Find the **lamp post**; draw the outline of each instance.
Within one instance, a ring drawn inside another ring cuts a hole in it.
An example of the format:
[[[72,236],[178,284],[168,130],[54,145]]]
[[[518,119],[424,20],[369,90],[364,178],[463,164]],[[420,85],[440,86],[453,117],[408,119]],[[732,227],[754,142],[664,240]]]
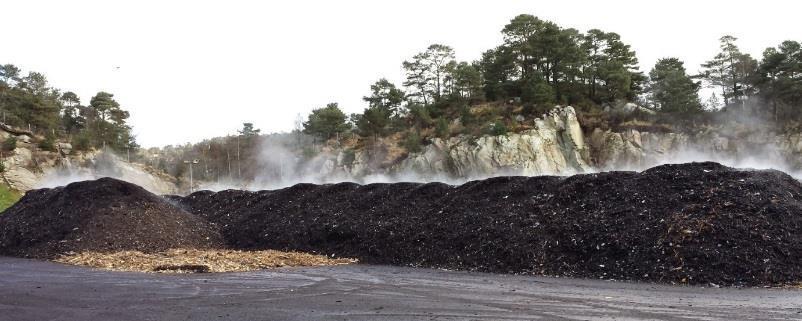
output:
[[[187,160],[184,161],[185,164],[189,164],[190,176],[190,184],[189,188],[190,190],[190,194],[194,193],[193,192],[193,169],[192,165],[194,164],[198,164],[199,163],[199,159],[195,159],[191,161]]]

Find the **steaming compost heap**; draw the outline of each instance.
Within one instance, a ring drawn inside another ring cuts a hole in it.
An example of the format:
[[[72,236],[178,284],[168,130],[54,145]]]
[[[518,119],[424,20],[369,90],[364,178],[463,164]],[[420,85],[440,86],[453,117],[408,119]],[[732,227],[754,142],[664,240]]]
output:
[[[109,252],[131,250],[146,252],[164,251],[173,248],[218,248],[223,243],[217,228],[205,220],[182,210],[136,185],[110,178],[102,178],[97,180],[73,183],[61,188],[31,190],[16,204],[0,215],[0,254],[36,258],[53,258],[63,253],[91,251],[96,252]]]
[[[736,170],[712,162],[660,166],[641,172],[612,172],[561,177],[499,177],[453,186],[437,183],[401,183],[360,185],[349,183],[326,185],[300,184],[280,190],[253,192],[229,190],[216,193],[204,190],[185,197],[172,197],[181,207],[219,228],[227,248],[243,250],[275,249],[320,253],[337,257],[352,257],[368,263],[418,266],[506,273],[520,273],[697,284],[748,285],[795,283],[802,279],[802,184],[786,174],[775,170],[752,171]],[[137,198],[101,199],[74,201],[82,190],[104,190],[111,180],[98,180],[60,189],[36,191],[0,216],[0,253],[26,255],[25,247],[64,237],[51,231],[34,231],[27,225],[52,229],[65,224],[58,213],[74,213],[77,206],[95,216],[112,211],[133,212],[128,208],[137,208]],[[116,231],[131,229],[130,221],[120,221],[121,226],[101,226]],[[49,222],[58,218],[62,223]]]
[[[253,192],[240,191],[198,192],[180,200],[189,210],[217,224],[230,246],[241,249],[262,248],[308,251],[355,258],[368,263],[407,265],[508,273],[527,273],[575,277],[587,277],[701,284],[774,284],[802,281],[802,184],[780,171],[745,171],[732,169],[713,162],[660,166],[641,172],[612,172],[561,177],[499,177],[453,186],[436,183],[423,184],[407,183],[358,185],[350,183],[322,185],[301,184],[281,190]]]

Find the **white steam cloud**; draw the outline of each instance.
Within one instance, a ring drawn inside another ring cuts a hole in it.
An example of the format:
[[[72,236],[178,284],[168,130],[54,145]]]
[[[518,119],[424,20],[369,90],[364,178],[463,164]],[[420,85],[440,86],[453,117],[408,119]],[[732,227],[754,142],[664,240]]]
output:
[[[310,137],[298,133],[260,136],[258,152],[253,161],[247,163],[249,173],[255,173],[252,178],[237,180],[230,175],[213,182],[195,180],[194,190],[206,189],[216,191],[228,189],[269,190],[282,188],[301,183],[325,184],[329,183],[350,182],[362,184],[404,182],[440,182],[453,185],[494,176],[525,175],[524,170],[516,168],[494,168],[491,174],[476,173],[462,176],[453,175],[446,170],[431,170],[417,171],[408,166],[382,164],[386,151],[372,152],[372,158],[346,148],[338,148],[316,145]],[[698,135],[689,134],[678,140],[668,140],[655,143],[643,138],[645,144],[635,143],[636,154],[595,165],[589,172],[615,170],[639,171],[664,164],[712,161],[736,168],[755,169],[776,169],[787,173],[798,179],[802,178],[801,162],[796,157],[802,150],[802,135],[779,134],[766,129],[772,127],[767,123],[741,115],[734,115],[732,119],[718,120],[729,125],[717,127],[713,136],[709,132]],[[68,164],[59,169],[48,172],[39,182],[37,187],[52,187],[65,185],[72,182],[107,177],[117,178],[139,185],[157,194],[187,193],[186,185],[180,191],[167,175],[160,175],[142,165],[128,163],[109,152],[97,155],[88,165],[81,166]],[[575,168],[569,166],[571,171],[543,174],[576,175]],[[659,136],[680,135],[652,133],[649,139]],[[585,137],[586,145],[592,137]],[[666,141],[670,141],[669,146],[664,146]]]
[[[164,178],[156,175],[147,171],[144,166],[137,164],[129,163],[123,160],[109,151],[105,151],[97,155],[93,158],[89,158],[84,161],[88,164],[79,165],[70,163],[69,159],[65,159],[63,166],[57,167],[46,172],[42,178],[37,182],[36,188],[49,188],[66,185],[73,182],[99,179],[105,177],[115,178],[136,184],[156,194],[173,194],[177,192],[175,185]]]
[[[748,169],[773,169],[783,171],[798,179],[802,178],[801,163],[795,157],[802,148],[799,142],[794,143],[794,136],[772,130],[773,124],[740,112],[736,113],[721,112],[715,115],[717,124],[724,124],[714,128],[704,127],[705,132],[683,134],[651,133],[653,138],[662,135],[663,143],[673,140],[666,138],[683,135],[683,139],[676,139],[668,146],[637,146],[636,157],[606,164],[594,164],[590,172],[614,170],[641,171],[658,165],[708,161],[717,162],[730,167]],[[465,176],[455,176],[445,171],[434,173],[430,170],[421,172],[398,166],[384,167],[377,161],[356,158],[347,152],[347,148],[326,148],[309,154],[314,156],[304,157],[302,149],[311,147],[311,143],[301,138],[294,142],[294,135],[285,135],[274,139],[267,137],[262,142],[257,164],[257,174],[252,181],[232,183],[203,185],[204,189],[218,190],[232,188],[255,190],[276,189],[291,186],[298,183],[314,183],[319,184],[343,182],[353,182],[361,184],[403,182],[441,182],[454,185],[477,179],[482,179],[494,176],[524,175],[524,169],[512,168],[495,169],[493,174],[473,174]],[[572,167],[570,172],[555,173],[559,175],[570,175],[578,173]],[[586,143],[591,137],[585,137]]]

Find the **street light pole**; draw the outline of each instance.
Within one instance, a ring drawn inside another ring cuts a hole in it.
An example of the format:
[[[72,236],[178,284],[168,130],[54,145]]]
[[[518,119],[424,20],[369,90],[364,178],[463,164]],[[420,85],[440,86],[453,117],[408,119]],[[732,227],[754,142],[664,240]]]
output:
[[[237,149],[236,150],[237,164],[238,176],[238,180],[242,179],[241,178],[241,171],[240,154],[240,150],[239,141],[240,135],[238,134],[236,138],[236,145]]]
[[[190,194],[194,193],[193,192],[193,164],[198,164],[199,162],[199,160],[195,159],[191,161],[185,160],[184,162],[185,164],[189,164],[190,176],[190,182],[189,186]]]

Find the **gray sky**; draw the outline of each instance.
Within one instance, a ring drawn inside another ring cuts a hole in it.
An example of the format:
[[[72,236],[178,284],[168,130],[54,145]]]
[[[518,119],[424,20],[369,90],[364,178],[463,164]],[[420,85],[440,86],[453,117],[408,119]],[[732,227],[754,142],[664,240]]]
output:
[[[360,97],[369,93],[369,85],[383,76],[399,84],[403,77],[401,62],[432,43],[442,43],[454,47],[458,59],[471,61],[502,42],[501,29],[516,14],[527,13],[584,31],[593,28],[616,32],[637,51],[642,71],[648,71],[660,57],[675,56],[685,61],[690,72],[698,71],[698,65],[715,54],[721,34],[738,36],[741,49],[758,57],[767,48],[787,39],[802,41],[802,6],[796,1],[688,1],[684,0],[662,1],[434,1],[127,1],[63,1],[1,0],[3,30],[0,63],[12,63],[26,71],[33,70],[46,74],[52,86],[77,92],[85,104],[96,91],[110,91],[131,114],[131,123],[141,145],[152,146],[181,143],[234,133],[247,120],[266,132],[290,131],[298,113],[305,115],[312,109],[336,100],[348,113],[361,111],[365,106]]]

